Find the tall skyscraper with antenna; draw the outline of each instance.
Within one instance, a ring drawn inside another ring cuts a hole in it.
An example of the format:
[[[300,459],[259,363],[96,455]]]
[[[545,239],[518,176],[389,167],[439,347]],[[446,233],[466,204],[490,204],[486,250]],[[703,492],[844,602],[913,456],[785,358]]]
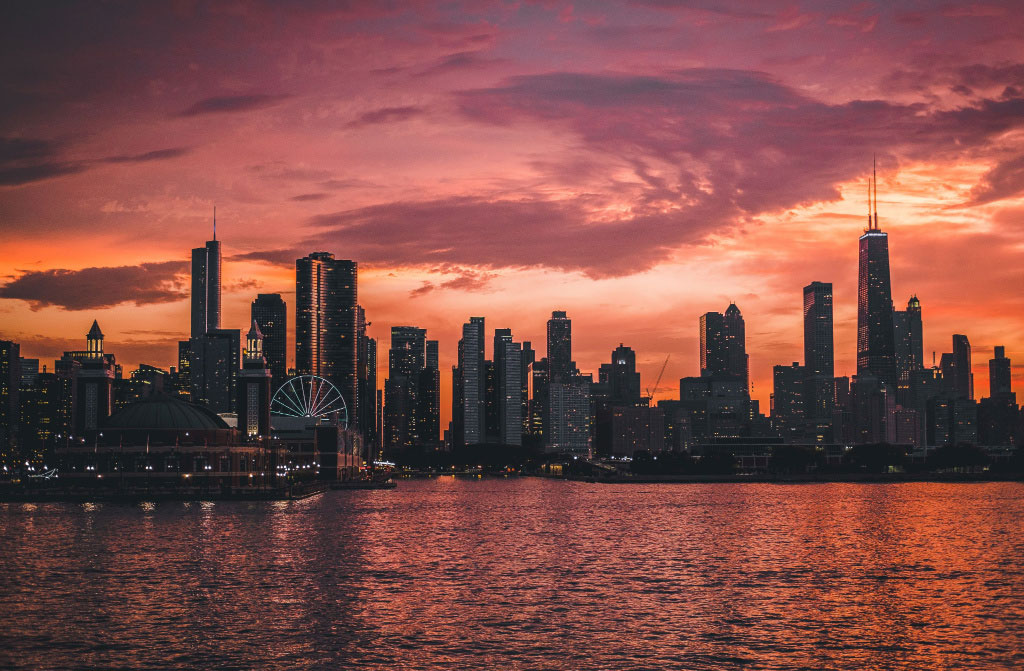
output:
[[[877,175],[874,167],[868,190],[868,226],[859,241],[858,324],[857,335],[857,372],[859,377],[875,377],[880,383],[892,386],[897,382],[893,320],[888,242],[887,234],[879,229],[877,206]]]
[[[191,329],[191,338],[204,336],[208,331],[220,328],[221,312],[221,247],[216,238],[216,212],[214,209],[213,232],[213,239],[206,242],[204,247],[194,248],[192,252]]]

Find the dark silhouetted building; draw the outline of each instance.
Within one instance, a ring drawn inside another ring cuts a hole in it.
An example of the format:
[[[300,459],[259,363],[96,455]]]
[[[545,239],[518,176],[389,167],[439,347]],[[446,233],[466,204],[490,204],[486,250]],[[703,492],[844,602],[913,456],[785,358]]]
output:
[[[895,346],[895,358],[898,377],[898,400],[902,405],[906,405],[913,371],[921,370],[924,366],[923,351],[923,328],[921,303],[915,294],[909,299],[906,310],[894,312],[893,319]]]
[[[420,377],[425,367],[426,347],[426,329],[410,326],[393,326],[391,330],[391,346],[389,352],[389,375],[385,383],[384,400],[385,447],[392,451],[408,449],[420,443],[419,431],[420,423],[417,413],[419,407]]]
[[[485,322],[484,317],[471,317],[469,322],[463,325],[463,335],[459,342],[458,357],[458,365],[453,373],[454,403],[453,411],[454,445],[461,446],[483,443],[486,437],[486,367],[484,354]]]
[[[496,329],[494,335],[494,359],[493,363],[495,395],[497,408],[497,434],[499,444],[521,446],[523,434],[522,401],[522,345],[513,340],[511,329]]]
[[[873,377],[883,386],[891,385],[895,387],[897,381],[889,257],[887,234],[879,229],[876,203],[873,217],[869,212],[868,227],[859,240],[858,316],[857,329],[857,375],[862,378]]]
[[[0,340],[0,462],[4,465],[11,467],[18,459],[18,444],[20,412],[21,364],[20,345],[12,341]]]
[[[771,414],[772,424],[777,433],[789,442],[798,442],[804,438],[805,418],[805,402],[804,395],[806,375],[805,367],[794,361],[791,366],[776,365],[773,369],[773,386]]]
[[[745,322],[737,306],[732,302],[724,314],[712,312],[700,316],[700,355],[701,375],[721,379],[730,377],[740,380],[749,392],[748,358],[745,347]]]
[[[946,393],[949,397],[955,399],[960,398],[973,399],[973,380],[971,350],[967,336],[955,333],[952,337],[953,353],[943,353],[941,360],[942,375]]]
[[[357,311],[358,297],[358,267],[355,261],[335,259],[329,252],[315,252],[296,261],[296,275],[295,366],[297,375],[314,375],[322,377],[334,384],[342,395],[347,408],[350,425],[359,423],[358,393]]]
[[[274,391],[287,380],[287,307],[280,294],[258,294],[256,299],[251,303],[251,320],[255,321],[262,336],[263,356],[271,373],[271,389]]]
[[[832,417],[835,401],[833,320],[833,299],[832,284],[814,281],[803,288],[804,366],[805,379],[802,397],[802,408],[808,430],[816,439],[820,437],[822,441],[831,440]]]
[[[990,396],[995,397],[1004,394],[1012,394],[1011,360],[1005,356],[1005,346],[995,346],[993,358],[989,362],[989,374]]]
[[[553,381],[572,377],[576,372],[576,368],[572,358],[572,323],[565,311],[553,311],[552,316],[547,323],[547,355],[549,371],[549,378]]]
[[[359,381],[359,400],[358,404],[360,415],[358,424],[367,444],[379,449],[379,439],[378,425],[380,421],[377,399],[377,350],[377,340],[368,336],[367,331],[368,322],[365,317],[365,312],[361,306],[357,308],[357,373]]]
[[[204,247],[194,248],[192,252],[191,275],[191,338],[199,337],[211,330],[220,328],[221,314],[221,244],[215,239],[206,242]]]
[[[241,334],[239,329],[211,329],[205,335],[191,339],[190,348],[189,375],[192,393],[192,401],[205,406],[216,413],[229,413],[237,411],[236,398],[238,373],[240,365],[240,352]]]
[[[636,371],[636,355],[634,350],[621,344],[612,352],[610,362],[601,364],[598,375],[600,383],[608,386],[609,402],[614,406],[628,406],[633,407],[639,405],[642,395],[640,374]]]

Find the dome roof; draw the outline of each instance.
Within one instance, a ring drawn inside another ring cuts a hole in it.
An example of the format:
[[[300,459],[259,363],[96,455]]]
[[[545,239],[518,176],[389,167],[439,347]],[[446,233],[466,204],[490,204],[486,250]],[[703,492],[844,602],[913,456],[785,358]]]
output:
[[[204,407],[187,402],[179,398],[162,394],[156,394],[128,406],[110,416],[103,427],[110,429],[131,430],[135,429],[185,431],[193,430],[198,431],[228,429],[227,423],[215,413]]]

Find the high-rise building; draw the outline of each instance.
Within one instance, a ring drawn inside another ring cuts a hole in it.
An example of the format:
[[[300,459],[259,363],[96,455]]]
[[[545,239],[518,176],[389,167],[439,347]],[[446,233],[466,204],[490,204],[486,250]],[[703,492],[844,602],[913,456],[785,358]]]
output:
[[[955,334],[952,336],[953,352],[943,354],[941,358],[942,377],[946,394],[953,399],[973,399],[973,380],[971,350],[967,335]]]
[[[190,350],[189,373],[192,393],[192,401],[204,406],[217,413],[237,412],[237,383],[240,364],[240,350],[241,334],[239,329],[210,329],[205,335],[190,339]]]
[[[19,434],[21,371],[20,344],[10,341],[0,340],[0,462],[7,466],[13,465],[18,458],[17,443]]]
[[[804,395],[807,378],[806,369],[797,362],[793,362],[791,366],[776,365],[773,369],[773,386],[771,414],[772,425],[779,435],[790,441],[795,441],[803,438],[806,413],[806,405]]]
[[[221,244],[216,239],[216,231],[214,223],[214,239],[206,242],[204,247],[194,248],[192,252],[191,279],[191,337],[195,338],[204,335],[209,331],[220,327],[221,315]]]
[[[548,411],[549,421],[545,436],[545,450],[550,453],[564,453],[589,458],[591,452],[590,380],[583,376],[575,376],[567,380],[548,383]]]
[[[494,371],[498,421],[497,439],[500,444],[521,446],[523,433],[522,402],[522,344],[513,341],[511,329],[496,329],[494,336]]]
[[[897,379],[889,259],[887,234],[879,229],[877,210],[877,183],[873,178],[876,194],[873,217],[871,211],[871,200],[869,196],[868,227],[859,240],[858,320],[857,341],[857,374],[860,379],[870,376],[878,379],[881,384],[895,386]]]
[[[749,391],[749,361],[745,346],[745,322],[739,309],[735,303],[730,303],[724,314],[723,321],[724,327],[727,373],[743,381],[745,389]]]
[[[547,355],[549,370],[549,377],[552,381],[569,378],[575,374],[576,370],[572,357],[572,323],[565,311],[553,311],[552,316],[547,323]]]
[[[920,299],[915,295],[909,299],[906,310],[894,311],[893,318],[896,366],[898,377],[898,385],[901,390],[909,388],[911,373],[924,367],[923,348],[923,325]]]
[[[520,372],[521,386],[521,410],[523,427],[522,431],[523,435],[528,435],[532,433],[531,428],[531,384],[536,353],[533,349],[531,341],[524,341],[522,345],[521,368]]]
[[[357,306],[357,373],[359,382],[358,397],[358,406],[360,414],[358,424],[368,445],[376,445],[378,441],[377,427],[379,422],[376,398],[377,394],[377,340],[368,336],[367,329],[369,323],[366,319],[365,312],[361,306]]]
[[[461,425],[461,436],[456,437],[460,445],[470,445],[485,442],[485,407],[486,373],[484,353],[485,321],[484,317],[471,317],[469,322],[463,325],[463,336],[459,343],[458,376],[458,390],[461,403],[459,414]]]
[[[191,363],[191,340],[178,341],[178,351],[176,377],[174,381],[174,393],[188,401],[192,400],[192,391],[190,369]]]
[[[272,392],[287,380],[287,307],[280,294],[258,294],[256,299],[251,303],[251,319],[255,321],[262,335],[262,350],[272,377]]]
[[[833,300],[832,283],[814,281],[803,288],[804,364],[808,376],[825,376],[834,377],[833,312]]]
[[[607,385],[608,389],[609,403],[613,406],[634,407],[640,405],[642,395],[640,374],[636,370],[636,354],[631,348],[621,344],[611,352],[611,361],[600,365],[598,376],[600,384]]]
[[[989,362],[989,369],[990,397],[995,397],[1004,394],[1009,394],[1012,392],[1011,375],[1011,364],[1010,359],[1005,356],[1005,346],[995,346],[994,351],[994,356]]]
[[[391,450],[403,450],[419,444],[418,394],[420,390],[420,377],[425,365],[426,348],[425,329],[409,326],[394,326],[391,330],[391,347],[389,351],[389,374],[385,384],[384,422],[385,426],[385,446]]]
[[[700,317],[700,353],[701,375],[718,379],[731,378],[740,380],[745,388],[749,390],[748,358],[745,347],[745,323],[739,308],[731,302],[725,313],[708,312]]]
[[[428,446],[436,446],[440,438],[440,381],[439,358],[439,342],[435,340],[425,340],[425,359],[424,366],[419,374],[417,394],[417,436],[421,445]]]
[[[833,300],[832,283],[814,281],[803,288],[804,364],[805,381],[802,396],[802,410],[809,429],[816,437],[820,435],[824,439],[831,428],[835,397],[833,325]]]
[[[265,358],[264,349],[265,339],[256,319],[254,317],[247,335],[242,367],[238,375],[238,391],[237,395],[238,421],[237,426],[247,440],[269,437],[271,433],[270,414],[272,373]]]
[[[357,263],[349,260],[338,260],[329,252],[315,252],[296,261],[296,274],[295,365],[297,374],[321,376],[334,384],[342,395],[346,404],[350,425],[359,423],[358,393],[357,294],[358,270]]]

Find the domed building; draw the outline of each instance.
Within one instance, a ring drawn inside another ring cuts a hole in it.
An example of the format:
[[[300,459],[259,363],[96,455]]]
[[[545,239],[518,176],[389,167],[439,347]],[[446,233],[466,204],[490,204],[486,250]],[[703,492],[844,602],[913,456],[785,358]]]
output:
[[[318,489],[315,483],[357,477],[361,463],[358,441],[343,426],[318,426],[295,435],[276,435],[270,423],[269,377],[260,374],[266,366],[261,347],[262,336],[255,324],[249,334],[245,364],[239,379],[241,396],[249,402],[239,410],[240,427],[232,427],[219,415],[206,407],[159,391],[100,419],[97,428],[66,437],[57,450],[59,487],[63,490],[101,492],[104,496],[188,498],[288,498]]]

